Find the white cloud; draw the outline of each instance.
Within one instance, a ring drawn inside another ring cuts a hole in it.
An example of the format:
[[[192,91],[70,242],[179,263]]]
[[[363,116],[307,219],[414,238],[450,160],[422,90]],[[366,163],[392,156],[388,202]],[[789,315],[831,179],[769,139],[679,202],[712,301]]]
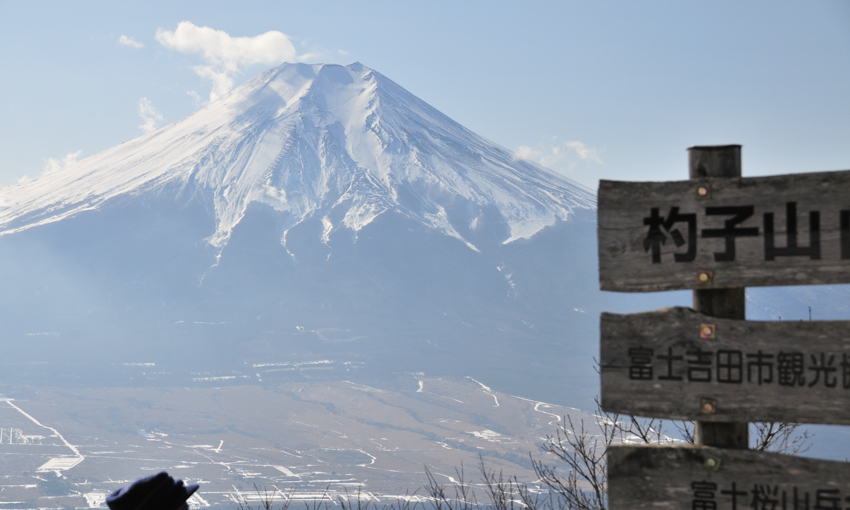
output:
[[[43,159],[44,163],[41,175],[46,175],[63,169],[76,163],[83,150],[79,150],[68,154],[63,157],[57,158],[48,157]],[[17,179],[17,184],[22,184],[35,180],[27,175],[23,175]]]
[[[139,127],[146,133],[152,132],[157,129],[157,123],[163,120],[162,114],[156,110],[156,109],[148,98],[144,97],[139,100],[138,110],[139,115],[143,122]]]
[[[193,98],[193,100],[196,105],[196,106],[200,106],[203,102],[202,98],[201,97],[196,91],[192,90],[186,92],[188,95]]]
[[[243,69],[258,64],[275,65],[288,61],[303,61],[313,56],[308,54],[299,55],[288,36],[278,31],[271,31],[252,37],[231,37],[228,33],[208,27],[199,27],[188,21],[179,22],[175,31],[157,29],[156,40],[166,48],[189,54],[198,54],[205,63],[191,68],[199,76],[212,82],[210,101],[214,100],[232,89],[235,77],[241,73]]]
[[[533,161],[543,166],[565,174],[574,170],[580,165],[592,164],[603,165],[601,156],[604,150],[593,147],[576,140],[560,142],[554,136],[551,141],[540,143],[535,147],[527,146],[520,146],[514,153],[516,158]]]
[[[143,44],[135,40],[131,37],[125,35],[121,35],[118,41],[119,44],[130,47],[139,49],[144,47]]]
[[[42,175],[44,175],[58,171],[76,163],[82,151],[79,150],[68,154],[60,158],[45,158],[44,160],[45,164],[43,168]]]
[[[590,147],[583,143],[578,141],[569,141],[564,144],[565,147],[573,150],[578,157],[582,160],[593,162],[599,164],[603,163],[599,154],[599,152],[596,148]]]
[[[547,166],[541,161],[544,155],[543,151],[527,146],[521,146],[514,152],[514,156],[518,159],[522,159],[537,162],[543,166]]]

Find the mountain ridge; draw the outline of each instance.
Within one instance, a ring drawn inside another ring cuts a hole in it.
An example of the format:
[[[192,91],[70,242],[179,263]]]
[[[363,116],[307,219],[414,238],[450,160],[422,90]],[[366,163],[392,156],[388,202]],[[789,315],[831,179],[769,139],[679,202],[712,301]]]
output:
[[[167,185],[176,186],[178,196],[209,195],[217,225],[206,241],[221,251],[250,204],[260,202],[286,214],[282,244],[289,229],[314,215],[322,220],[324,241],[334,229],[347,228],[356,233],[387,210],[394,210],[477,250],[468,232],[476,229],[483,214],[494,213],[504,222],[503,244],[529,237],[559,221],[565,221],[577,209],[595,209],[595,194],[583,186],[527,161],[469,131],[379,73],[357,62],[346,66],[322,64],[284,64],[262,74],[184,119],[85,159],[72,166],[17,185],[0,188],[0,236],[94,210],[119,196],[162,192]]]

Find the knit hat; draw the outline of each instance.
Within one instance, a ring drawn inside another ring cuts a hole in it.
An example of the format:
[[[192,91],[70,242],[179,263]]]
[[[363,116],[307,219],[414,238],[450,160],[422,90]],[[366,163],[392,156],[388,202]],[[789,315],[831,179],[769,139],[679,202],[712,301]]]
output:
[[[129,485],[115,491],[106,498],[106,502],[110,510],[177,510],[200,486],[196,484],[185,486],[181,480],[176,481],[165,472],[161,472],[155,475],[139,479]]]

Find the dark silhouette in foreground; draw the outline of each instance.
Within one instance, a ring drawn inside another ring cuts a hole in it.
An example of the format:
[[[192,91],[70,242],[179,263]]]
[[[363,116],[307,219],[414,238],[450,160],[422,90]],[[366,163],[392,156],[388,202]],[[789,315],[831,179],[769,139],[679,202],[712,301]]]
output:
[[[175,480],[165,472],[161,472],[155,475],[139,479],[129,485],[115,491],[106,498],[106,502],[110,510],[188,510],[187,501],[200,486],[196,484],[185,486],[182,480]]]

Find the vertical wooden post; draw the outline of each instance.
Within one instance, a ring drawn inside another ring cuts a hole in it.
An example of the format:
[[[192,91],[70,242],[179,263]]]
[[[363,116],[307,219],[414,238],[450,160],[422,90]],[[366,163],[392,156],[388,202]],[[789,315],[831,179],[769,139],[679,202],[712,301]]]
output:
[[[689,164],[689,178],[694,179],[726,177],[741,177],[741,145],[725,145],[723,146],[696,146],[688,148]],[[745,320],[745,287],[720,289],[702,289],[693,291],[693,308],[700,313],[714,317]],[[748,423],[695,422],[695,444],[736,449],[747,449],[749,445]],[[722,402],[717,403],[722,406]]]

